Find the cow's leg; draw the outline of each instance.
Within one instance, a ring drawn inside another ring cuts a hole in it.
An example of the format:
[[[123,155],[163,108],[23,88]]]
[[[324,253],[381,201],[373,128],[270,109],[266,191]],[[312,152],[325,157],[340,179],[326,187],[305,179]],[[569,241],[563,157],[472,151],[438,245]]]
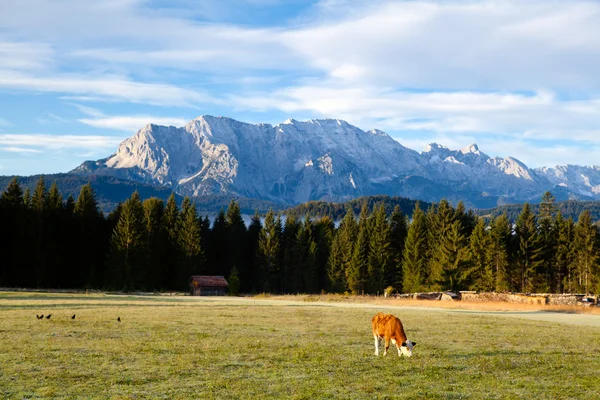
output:
[[[398,340],[396,340],[392,338],[391,340],[392,344],[396,345],[398,352],[399,356],[401,356],[400,345],[397,341]]]
[[[385,338],[385,347],[384,356],[386,356],[387,355],[387,351],[389,347],[390,338],[386,337]]]
[[[376,335],[374,335],[375,347],[375,355],[378,356],[379,354],[379,337]]]

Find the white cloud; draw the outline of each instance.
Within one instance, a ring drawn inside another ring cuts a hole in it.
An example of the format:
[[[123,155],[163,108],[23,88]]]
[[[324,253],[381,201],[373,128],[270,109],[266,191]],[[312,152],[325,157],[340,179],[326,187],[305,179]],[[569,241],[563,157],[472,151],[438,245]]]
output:
[[[142,83],[129,80],[120,77],[104,76],[96,77],[62,74],[51,76],[37,76],[16,72],[0,70],[0,87],[20,89],[27,89],[35,91],[80,94],[98,96],[107,100],[124,101],[164,106],[184,106],[189,107],[202,102],[211,101],[209,96],[196,91],[190,90],[172,85],[155,83]]]
[[[157,117],[138,115],[133,116],[113,116],[97,118],[92,119],[88,118],[79,119],[78,122],[98,128],[102,128],[119,130],[133,132],[150,123],[159,125],[174,126],[180,127],[185,125],[189,121],[179,118]]]
[[[468,133],[480,135],[499,134],[532,138],[600,141],[600,137],[594,134],[600,130],[600,120],[596,117],[600,111],[600,104],[597,100],[581,101],[560,100],[550,92],[542,91],[533,94],[458,92],[431,92],[427,93],[395,91],[382,91],[377,88],[349,88],[333,84],[291,87],[274,92],[243,97],[234,95],[230,101],[241,109],[248,108],[256,110],[279,110],[292,114],[307,111],[318,117],[337,117],[346,119],[365,128],[375,127],[395,131],[422,131]],[[576,138],[572,136],[573,131],[580,133]]]
[[[390,87],[447,89],[452,90],[531,90],[535,88],[571,89],[599,89],[600,85],[595,77],[600,64],[600,4],[592,1],[556,1],[536,0],[526,1],[509,0],[505,1],[396,1],[354,4],[358,10],[342,13],[342,17],[334,18],[330,12],[323,22],[293,30],[282,31],[282,40],[316,68],[331,76],[353,84],[374,83]],[[361,74],[339,74],[349,68]]]
[[[0,145],[7,146],[4,148],[14,148],[29,149],[33,151],[44,149],[50,150],[71,149],[115,149],[124,138],[113,136],[70,135],[29,134],[0,134]]]
[[[41,153],[41,151],[39,150],[29,148],[17,147],[0,147],[0,150],[7,152],[20,153]]]

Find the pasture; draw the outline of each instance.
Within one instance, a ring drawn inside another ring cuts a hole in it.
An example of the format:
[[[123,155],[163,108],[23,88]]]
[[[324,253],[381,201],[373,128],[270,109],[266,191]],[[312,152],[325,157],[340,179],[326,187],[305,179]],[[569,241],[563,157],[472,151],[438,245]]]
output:
[[[151,297],[0,292],[0,398],[194,398],[213,399],[268,398],[317,399],[335,398],[518,399],[579,399],[600,397],[600,327],[551,322],[456,310],[428,309],[407,307],[382,310],[400,316],[409,339],[417,342],[412,358],[399,358],[394,348],[386,357],[375,357],[370,318],[383,308],[376,305],[350,306],[253,299],[234,300],[181,297]],[[50,314],[52,319],[36,320],[36,314]],[[582,317],[599,319],[597,314]]]

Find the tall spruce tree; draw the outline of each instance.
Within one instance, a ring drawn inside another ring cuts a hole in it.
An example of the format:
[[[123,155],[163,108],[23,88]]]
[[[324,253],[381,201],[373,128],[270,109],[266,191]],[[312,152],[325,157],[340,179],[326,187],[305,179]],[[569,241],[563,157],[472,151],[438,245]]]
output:
[[[165,258],[166,243],[167,239],[163,224],[164,204],[163,200],[153,197],[143,201],[145,233],[146,246],[148,250],[148,269],[145,278],[144,286],[149,289],[157,289],[164,288],[161,281],[163,265],[168,262]]]
[[[269,292],[280,292],[282,286],[281,279],[280,257],[281,237],[281,231],[278,225],[273,211],[270,209],[266,216],[264,224],[264,228],[260,231],[258,241],[258,251],[257,258],[259,262],[262,278],[263,276],[262,285],[259,284],[261,290]]]
[[[487,230],[484,218],[480,218],[469,239],[469,257],[472,269],[473,269],[472,280],[470,287],[471,290],[486,291],[493,291],[496,287],[496,281],[493,256],[494,252],[489,250],[493,249],[493,240],[490,233]]]
[[[101,239],[106,236],[110,237],[111,230],[104,228],[104,218],[98,206],[93,189],[89,183],[81,187],[80,192],[75,203],[73,213],[74,217],[75,235],[72,240],[76,243],[75,247],[74,264],[72,265],[69,283],[70,287],[83,287],[86,283],[93,287],[102,287],[106,273],[106,258],[104,255],[108,249],[107,242]],[[118,206],[116,212],[119,212]]]
[[[517,219],[516,224],[516,239],[518,243],[517,262],[519,268],[520,292],[530,292],[534,289],[535,277],[535,246],[537,239],[537,225],[536,218],[530,207],[529,203],[525,203],[522,210]]]
[[[465,289],[469,281],[472,277],[473,269],[469,266],[467,240],[463,234],[463,229],[460,220],[455,220],[450,227],[445,238],[442,242],[442,249],[438,253],[438,260],[442,266],[443,281],[441,285],[442,289],[447,289],[456,292]]]
[[[326,216],[315,222],[315,238],[317,251],[316,256],[316,268],[317,280],[315,284],[316,286],[316,291],[325,289],[328,285],[328,278],[327,274],[328,262],[335,229],[335,225],[333,221],[330,217]]]
[[[508,270],[509,264],[509,257],[508,253],[509,243],[512,237],[512,230],[511,225],[507,217],[506,212],[493,220],[490,227],[490,231],[491,243],[489,248],[490,256],[490,261],[493,267],[495,279],[493,290],[497,292],[504,292],[511,289]]]
[[[546,191],[542,198],[539,208],[538,229],[538,233],[534,247],[534,266],[535,270],[534,281],[534,290],[537,292],[557,292],[559,284],[555,266],[556,266],[556,250],[558,233],[554,224],[553,214],[555,213],[556,207],[554,204],[555,198],[550,192]]]
[[[388,221],[385,206],[382,204],[375,208],[373,215],[373,222],[370,234],[368,265],[368,288],[371,293],[383,293],[384,289],[394,283],[394,276],[396,272],[392,259],[391,244],[391,228]]]
[[[201,246],[201,225],[196,210],[195,204],[187,197],[185,197],[181,207],[181,211],[179,215],[177,232],[178,238],[178,247],[183,260],[178,271],[178,286],[184,289],[191,275],[199,273],[203,262],[203,252]]]
[[[143,279],[146,271],[147,259],[147,250],[145,238],[144,214],[142,202],[136,190],[131,197],[124,202],[117,225],[114,230],[111,239],[110,246],[109,264],[107,270],[107,285],[112,288],[116,289],[131,290],[143,288]]]
[[[556,216],[554,224],[558,232],[556,252],[556,268],[559,287],[557,292],[562,293],[566,292],[573,293],[575,289],[574,284],[574,249],[575,245],[574,240],[575,224],[572,218],[564,219],[560,210]]]
[[[592,222],[591,215],[587,209],[580,214],[575,230],[575,259],[577,279],[576,280],[577,285],[576,287],[577,291],[589,294],[591,289],[598,290],[597,286],[598,250],[598,229]]]
[[[297,237],[298,260],[301,264],[302,278],[302,291],[311,293],[315,293],[319,291],[319,270],[317,261],[318,253],[318,239],[315,224],[308,214],[306,215]]]
[[[346,277],[352,259],[353,251],[353,247],[356,240],[357,228],[354,212],[351,208],[348,208],[345,215],[340,224],[335,234],[332,242],[330,255],[328,263],[328,274],[331,290],[335,292],[343,292],[349,289]]]
[[[297,264],[295,258],[297,250],[297,238],[301,225],[299,221],[293,216],[287,216],[282,237],[282,272],[283,276],[282,289],[284,293],[292,293],[296,291],[295,278],[298,275],[295,270]]]
[[[35,211],[40,214],[44,211],[47,206],[48,202],[48,193],[44,178],[45,177],[41,176],[38,181],[35,188],[32,198],[32,206]]]
[[[396,205],[390,217],[391,239],[390,247],[391,257],[391,261],[393,265],[392,269],[394,274],[391,285],[395,286],[397,289],[401,289],[402,285],[402,267],[403,253],[408,229],[407,220],[401,210],[399,205]]]
[[[420,291],[424,289],[426,275],[428,247],[427,238],[427,228],[426,215],[421,209],[417,201],[412,217],[412,221],[409,226],[403,254],[402,275],[402,291],[405,293],[412,293]]]
[[[363,203],[359,217],[357,237],[351,261],[346,272],[346,277],[349,289],[356,294],[361,294],[368,289],[367,285],[368,281],[368,269],[370,246],[370,225],[367,202]]]
[[[26,235],[28,228],[26,218],[27,212],[23,198],[23,192],[16,176],[10,182],[0,198],[0,208],[2,211],[2,225],[0,231],[0,242],[2,246],[2,259],[0,262],[0,286],[8,287],[17,286],[25,286],[21,283],[26,279],[29,272],[26,265],[27,260],[22,254],[27,254],[26,243]]]
[[[228,232],[229,236],[228,241],[228,245],[230,256],[229,261],[231,265],[224,266],[230,270],[235,266],[242,280],[248,280],[248,259],[246,258],[247,250],[246,248],[247,244],[246,238],[247,228],[242,217],[240,208],[237,202],[232,199],[227,209],[226,216],[226,221],[228,228]]]
[[[178,282],[179,278],[179,274],[173,270],[172,265],[180,265],[181,256],[179,251],[178,234],[179,223],[178,222],[180,218],[179,213],[179,209],[173,192],[167,200],[161,224],[166,236],[164,259],[165,257],[165,262],[162,266],[161,271],[161,278],[162,286],[172,289],[177,289],[181,287],[181,282]]]
[[[246,250],[246,258],[248,265],[247,277],[243,279],[240,278],[240,290],[244,292],[251,292],[253,288],[257,288],[257,276],[260,266],[257,257],[259,238],[262,227],[261,219],[257,210],[251,220],[251,221],[247,231],[246,240],[247,244],[245,248]],[[282,280],[286,278],[283,276]]]
[[[448,266],[445,242],[449,235],[449,232],[456,220],[455,211],[447,200],[442,199],[436,207],[431,207],[427,213],[427,227],[429,250],[426,281],[428,290],[433,291],[438,291],[442,289],[444,285],[444,269]],[[462,225],[459,226],[462,231]]]
[[[47,237],[48,197],[48,193],[43,175],[42,175],[36,185],[32,198],[32,207],[34,212],[35,218],[34,226],[32,232],[34,234],[33,243],[34,247],[33,258],[35,258],[33,272],[29,286],[33,286],[40,287],[44,286],[44,280],[48,273],[47,269],[48,259],[48,255],[46,247],[46,243],[49,238]]]

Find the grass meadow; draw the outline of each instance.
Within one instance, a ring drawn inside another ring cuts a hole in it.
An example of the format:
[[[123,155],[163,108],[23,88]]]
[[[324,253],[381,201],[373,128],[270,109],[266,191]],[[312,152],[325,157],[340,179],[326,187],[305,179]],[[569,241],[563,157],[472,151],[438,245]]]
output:
[[[379,309],[377,305],[361,307],[334,307],[298,302],[267,302],[259,300],[241,302],[183,297],[150,297],[0,292],[0,398],[112,398],[119,399],[162,398],[243,399],[272,398],[312,399],[342,398],[347,399],[399,398],[414,399],[600,399],[600,327],[556,323],[437,309],[404,308],[395,310]],[[409,338],[418,343],[412,358],[399,358],[395,350],[376,358],[369,319],[378,311],[391,312],[402,319]],[[37,320],[35,315],[52,313],[51,320]]]

